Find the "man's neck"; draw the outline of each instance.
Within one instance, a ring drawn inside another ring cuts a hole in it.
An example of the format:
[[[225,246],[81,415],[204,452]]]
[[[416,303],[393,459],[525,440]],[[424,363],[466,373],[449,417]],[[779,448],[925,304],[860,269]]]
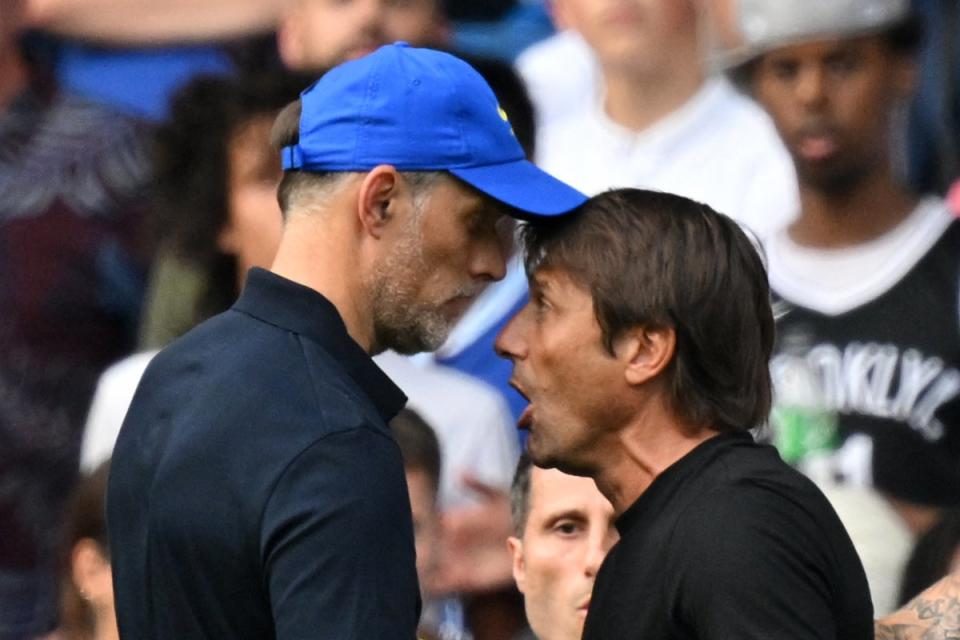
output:
[[[25,90],[28,84],[28,74],[26,64],[14,44],[0,41],[0,111],[4,110],[13,100]]]
[[[839,248],[859,245],[880,237],[895,227],[910,215],[917,205],[917,197],[896,181],[888,168],[865,177],[852,188],[841,192],[831,192],[800,183],[801,215],[789,228],[789,235],[797,243],[806,246],[820,248]]]
[[[700,444],[719,434],[714,430],[703,427],[696,427],[682,423],[668,411],[655,409],[636,416],[630,426],[620,432],[618,440],[609,459],[605,460],[594,478],[596,484],[601,493],[611,502],[618,517],[640,497],[664,471],[689,453]]]
[[[372,356],[375,346],[369,301],[362,296],[364,289],[357,260],[358,251],[349,250],[346,246],[350,236],[341,228],[336,228],[332,222],[323,218],[333,211],[320,214],[301,214],[287,221],[287,225],[271,269],[276,274],[321,293],[335,306],[351,338]]]
[[[604,108],[608,117],[620,126],[637,132],[645,130],[684,106],[703,87],[704,77],[700,66],[685,64],[666,69],[646,70],[608,67],[604,68],[605,96]]]

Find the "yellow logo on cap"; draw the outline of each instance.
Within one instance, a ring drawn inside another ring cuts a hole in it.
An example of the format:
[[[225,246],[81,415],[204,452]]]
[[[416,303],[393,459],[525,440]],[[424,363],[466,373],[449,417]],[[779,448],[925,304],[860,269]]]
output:
[[[498,113],[502,120],[508,124],[510,124],[507,112],[498,104],[497,107]],[[510,129],[511,133],[515,138],[516,136],[511,124]]]

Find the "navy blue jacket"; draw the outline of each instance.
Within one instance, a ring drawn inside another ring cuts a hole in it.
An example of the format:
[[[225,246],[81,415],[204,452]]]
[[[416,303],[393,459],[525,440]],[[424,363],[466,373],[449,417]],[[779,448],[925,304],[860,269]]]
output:
[[[256,268],[234,308],[204,323],[160,353],[149,366],[125,420],[114,454],[108,492],[108,522],[120,632],[124,639],[261,638],[414,639],[420,606],[410,509],[400,452],[385,424],[406,402],[403,394],[348,335],[336,308],[317,292]]]

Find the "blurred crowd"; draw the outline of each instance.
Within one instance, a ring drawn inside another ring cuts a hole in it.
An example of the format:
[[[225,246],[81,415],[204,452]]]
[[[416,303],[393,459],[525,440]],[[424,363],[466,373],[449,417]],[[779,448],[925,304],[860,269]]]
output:
[[[102,503],[112,446],[145,366],[159,349],[234,303],[250,267],[270,267],[283,225],[276,197],[282,167],[269,135],[276,115],[327,69],[395,41],[450,50],[469,61],[491,85],[523,148],[541,167],[589,195],[622,185],[670,191],[707,203],[750,229],[767,256],[779,336],[771,370],[776,392],[773,415],[758,431],[823,488],[847,527],[866,568],[877,616],[891,612],[960,565],[960,232],[953,220],[960,207],[960,98],[960,6],[948,0],[862,0],[875,23],[811,25],[800,15],[766,14],[747,0],[0,0],[0,639],[117,637]],[[385,352],[376,362],[408,394],[409,406],[391,425],[405,459],[424,602],[423,637],[442,639],[578,638],[596,569],[617,538],[611,507],[589,480],[535,468],[521,458],[523,398],[507,385],[510,364],[493,353],[494,338],[527,297],[525,272],[517,255],[503,280],[484,290],[437,353],[407,357]],[[820,37],[854,41],[869,32],[887,49],[816,49]],[[882,56],[881,76],[865,77],[872,56]]]

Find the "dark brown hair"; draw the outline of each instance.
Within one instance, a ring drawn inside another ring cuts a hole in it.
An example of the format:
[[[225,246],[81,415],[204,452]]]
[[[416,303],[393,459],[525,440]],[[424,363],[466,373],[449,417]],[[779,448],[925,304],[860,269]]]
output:
[[[599,194],[567,216],[528,223],[523,231],[528,273],[543,267],[558,267],[591,292],[605,347],[612,354],[615,340],[629,327],[673,328],[676,334],[676,354],[667,369],[673,411],[687,421],[721,430],[744,430],[766,423],[772,396],[768,364],[775,334],[766,271],[756,248],[736,223],[707,206],[677,195],[637,189],[621,189]]]

